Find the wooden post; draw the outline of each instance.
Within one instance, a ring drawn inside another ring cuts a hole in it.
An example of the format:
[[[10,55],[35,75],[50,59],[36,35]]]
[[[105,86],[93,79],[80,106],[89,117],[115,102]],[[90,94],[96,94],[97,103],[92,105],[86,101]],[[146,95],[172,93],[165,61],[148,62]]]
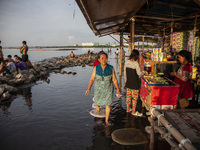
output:
[[[171,22],[171,33],[170,46],[171,50],[174,48],[172,47],[173,45],[173,24],[175,23]]]
[[[195,53],[196,47],[196,37],[195,37],[197,29],[196,27],[197,23],[197,16],[196,14],[194,27],[193,36],[193,43],[192,56],[192,61],[194,62]]]
[[[131,18],[131,24],[130,29],[131,27],[130,31],[131,39],[131,51],[135,48],[135,44],[133,43],[135,43],[134,39],[135,33],[135,28],[134,27],[135,23],[135,19],[133,18]],[[130,52],[129,52],[130,54],[132,53]]]
[[[123,32],[121,32],[120,35],[120,63],[119,76],[119,81],[120,85],[119,83],[120,89],[121,90],[122,85],[121,84],[122,70],[123,69],[122,66],[122,59],[123,55],[122,57],[123,53]]]
[[[154,127],[155,126],[151,125],[150,138],[150,144],[149,148],[150,150],[154,150],[155,134]]]
[[[144,36],[142,36],[143,46],[142,44],[142,49],[144,52]]]

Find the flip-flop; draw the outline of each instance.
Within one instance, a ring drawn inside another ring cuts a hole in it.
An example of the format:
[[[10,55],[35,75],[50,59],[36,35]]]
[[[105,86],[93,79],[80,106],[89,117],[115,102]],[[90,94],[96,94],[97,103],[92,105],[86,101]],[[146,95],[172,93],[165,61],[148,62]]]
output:
[[[132,111],[131,107],[129,111],[126,112],[128,113]]]
[[[144,115],[143,114],[138,112],[139,111],[137,111],[133,114],[132,115],[140,117]]]

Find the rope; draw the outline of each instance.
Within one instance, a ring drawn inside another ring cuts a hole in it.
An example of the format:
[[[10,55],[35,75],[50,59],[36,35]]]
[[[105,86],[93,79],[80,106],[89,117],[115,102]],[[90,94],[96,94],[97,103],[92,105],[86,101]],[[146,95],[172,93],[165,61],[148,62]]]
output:
[[[183,139],[182,139],[179,145],[180,149],[181,148],[184,146],[185,142],[187,142],[191,143],[191,141],[187,138]]]
[[[170,131],[172,128],[175,128],[171,125],[168,130],[169,132],[168,131],[169,138],[172,138]]]

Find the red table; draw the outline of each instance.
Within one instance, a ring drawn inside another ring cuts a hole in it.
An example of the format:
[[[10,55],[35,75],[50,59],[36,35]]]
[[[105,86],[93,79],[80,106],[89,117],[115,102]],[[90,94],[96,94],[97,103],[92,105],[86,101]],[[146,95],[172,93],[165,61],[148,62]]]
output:
[[[177,84],[173,82],[174,85],[169,86],[152,84],[148,84],[148,82],[143,78],[145,77],[141,77],[141,81],[140,94],[141,99],[147,110],[149,110],[152,105],[158,109],[174,109],[177,107],[178,99],[178,95],[180,90],[180,86]],[[170,79],[165,78],[168,80]],[[171,80],[170,82],[172,82]]]

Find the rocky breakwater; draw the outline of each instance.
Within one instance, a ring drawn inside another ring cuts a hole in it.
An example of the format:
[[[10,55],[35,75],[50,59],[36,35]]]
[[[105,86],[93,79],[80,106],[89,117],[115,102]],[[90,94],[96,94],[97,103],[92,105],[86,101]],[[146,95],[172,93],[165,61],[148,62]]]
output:
[[[36,83],[39,80],[43,80],[48,83],[51,81],[47,78],[51,75],[49,74],[54,72],[57,73],[66,74],[70,74],[74,75],[78,73],[70,71],[68,72],[62,69],[67,68],[78,66],[86,67],[85,66],[87,65],[92,66],[94,61],[96,58],[97,54],[90,55],[86,54],[82,54],[84,55],[78,55],[73,58],[66,58],[68,57],[62,58],[54,57],[54,60],[42,61],[41,62],[32,64],[33,68],[28,70],[24,70],[19,73],[14,73],[10,75],[2,76],[0,76],[0,103],[3,101],[8,100],[12,97],[13,93],[15,95],[19,93],[19,89],[24,87],[23,86],[26,84]]]

